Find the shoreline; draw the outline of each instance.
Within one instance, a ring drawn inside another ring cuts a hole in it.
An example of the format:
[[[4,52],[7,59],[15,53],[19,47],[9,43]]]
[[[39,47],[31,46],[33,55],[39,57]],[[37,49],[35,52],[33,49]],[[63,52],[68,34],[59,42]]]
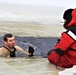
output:
[[[62,26],[58,25],[60,26],[52,25],[43,25],[36,23],[32,23],[18,22],[0,22],[0,35],[2,36],[7,33],[11,33],[15,35],[16,36],[20,36],[33,37],[59,37],[62,31],[64,30]]]

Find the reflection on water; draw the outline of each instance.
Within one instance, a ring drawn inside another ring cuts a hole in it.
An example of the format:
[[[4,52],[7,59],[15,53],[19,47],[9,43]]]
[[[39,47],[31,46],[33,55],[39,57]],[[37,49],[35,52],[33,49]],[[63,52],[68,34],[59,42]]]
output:
[[[30,58],[1,58],[0,63],[1,64],[0,67],[1,67],[0,70],[0,75],[7,75],[8,74],[9,75],[11,72],[11,75],[25,75],[23,74],[28,75],[58,75],[59,70],[56,69],[54,65],[50,64],[49,63],[47,60],[47,58],[36,57],[32,57]]]

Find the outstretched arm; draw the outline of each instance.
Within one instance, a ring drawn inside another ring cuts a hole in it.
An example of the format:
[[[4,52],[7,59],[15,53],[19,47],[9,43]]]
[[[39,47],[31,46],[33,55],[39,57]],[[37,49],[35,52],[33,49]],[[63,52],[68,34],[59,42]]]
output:
[[[16,50],[25,54],[29,55],[28,51],[24,50],[20,47],[19,46],[15,46]]]

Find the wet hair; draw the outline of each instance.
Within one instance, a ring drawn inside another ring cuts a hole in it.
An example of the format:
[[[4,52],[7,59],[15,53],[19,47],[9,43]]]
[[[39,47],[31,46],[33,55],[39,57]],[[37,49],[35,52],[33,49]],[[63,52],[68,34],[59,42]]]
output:
[[[6,38],[11,38],[13,35],[10,33],[8,33],[4,35],[4,41],[5,41],[9,40]]]

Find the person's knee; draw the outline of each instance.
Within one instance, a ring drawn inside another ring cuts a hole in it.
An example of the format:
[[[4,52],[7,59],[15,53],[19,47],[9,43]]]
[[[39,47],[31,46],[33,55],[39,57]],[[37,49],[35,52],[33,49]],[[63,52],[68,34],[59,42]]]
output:
[[[52,49],[48,51],[47,55],[49,55],[55,50],[53,49]]]

